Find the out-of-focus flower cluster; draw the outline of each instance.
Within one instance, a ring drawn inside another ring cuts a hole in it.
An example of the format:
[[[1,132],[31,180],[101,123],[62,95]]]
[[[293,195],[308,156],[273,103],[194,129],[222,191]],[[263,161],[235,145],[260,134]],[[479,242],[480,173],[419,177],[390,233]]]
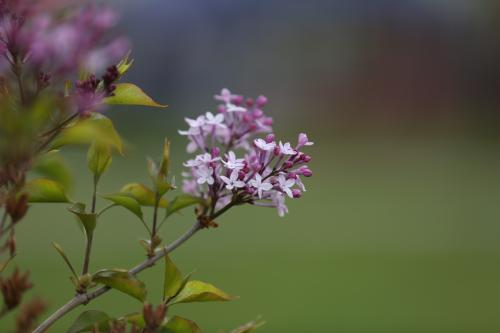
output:
[[[71,6],[61,0],[0,0],[0,76],[9,82],[9,77],[19,84],[10,84],[14,87],[24,85],[21,95],[22,101],[25,105],[35,100],[40,93],[49,91],[52,97],[64,96],[71,113],[76,111],[81,114],[88,114],[101,104],[103,98],[112,95],[115,88],[114,83],[120,76],[116,67],[112,66],[125,56],[129,46],[126,38],[110,38],[108,32],[116,23],[117,17],[113,11],[106,7],[82,4],[81,0]],[[103,74],[101,79],[96,79],[96,73]]]
[[[18,60],[32,66],[40,71],[56,74],[74,74],[83,69],[90,72],[102,71],[107,66],[122,57],[128,48],[128,42],[124,38],[107,39],[107,33],[110,28],[115,25],[117,17],[111,9],[94,6],[75,6],[68,9],[67,2],[50,0],[0,0],[0,53],[10,61]],[[58,10],[59,6],[65,10]]]
[[[303,147],[314,145],[303,132],[298,137],[298,142],[294,144],[277,140],[272,132],[272,118],[266,116],[263,110],[268,98],[261,96],[253,99],[234,94],[224,88],[219,95],[213,96],[221,103],[216,114],[208,112],[193,119],[186,118],[189,128],[179,133],[188,137],[189,141],[187,148],[188,153],[198,153],[184,164],[189,170],[184,173],[183,188],[184,192],[211,200],[216,208],[221,209],[232,201],[277,208],[280,217],[288,212],[284,198],[299,198],[305,189],[300,177],[309,177],[313,175],[307,165],[312,157],[302,152]]]

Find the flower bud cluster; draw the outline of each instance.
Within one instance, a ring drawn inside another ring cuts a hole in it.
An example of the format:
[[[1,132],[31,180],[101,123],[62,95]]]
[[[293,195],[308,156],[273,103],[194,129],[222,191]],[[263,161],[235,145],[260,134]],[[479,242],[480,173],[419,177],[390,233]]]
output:
[[[233,94],[227,89],[223,89],[221,93],[215,96],[216,100],[221,102],[215,115],[208,111],[194,119],[185,118],[190,128],[178,132],[190,140],[186,150],[197,155],[183,164],[189,169],[184,174],[183,188],[184,192],[211,200],[216,208],[222,208],[231,202],[248,203],[260,206],[275,207],[281,217],[288,212],[284,198],[299,198],[306,189],[300,178],[312,176],[312,172],[307,165],[311,160],[310,156],[302,152],[303,147],[313,145],[305,134],[301,132],[295,145],[276,139],[272,131],[272,118],[265,115],[263,109],[267,102],[267,98],[263,96],[253,99]]]

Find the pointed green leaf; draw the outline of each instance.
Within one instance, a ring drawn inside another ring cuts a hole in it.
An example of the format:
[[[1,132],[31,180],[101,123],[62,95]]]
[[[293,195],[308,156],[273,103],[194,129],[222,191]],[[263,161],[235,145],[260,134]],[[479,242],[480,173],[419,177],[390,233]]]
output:
[[[111,148],[107,145],[94,141],[89,148],[87,156],[87,160],[88,166],[90,170],[94,176],[94,181],[96,184],[99,180],[101,175],[108,169],[111,164],[112,160]]]
[[[221,301],[228,301],[234,298],[212,285],[201,281],[189,281],[182,290],[174,299],[170,304],[194,302]]]
[[[146,206],[154,206],[155,202],[155,193],[144,185],[139,183],[131,183],[124,186],[120,191],[122,193],[127,194],[131,196],[137,200],[141,205]],[[163,208],[167,206],[167,202],[163,197],[160,201],[159,206]]]
[[[183,278],[181,273],[173,262],[168,255],[165,255],[165,266],[164,289],[164,299],[168,300],[169,299],[177,295],[179,291],[183,284]]]
[[[77,221],[81,223],[81,224],[84,228],[87,236],[88,237],[92,234],[96,226],[97,220],[97,214],[93,213],[86,213],[85,210],[85,204],[81,203],[76,203],[69,209],[67,209],[77,217]]]
[[[168,320],[166,324],[162,325],[162,328],[158,331],[161,333],[201,333],[200,329],[195,322],[178,316],[174,316]]]
[[[61,256],[65,262],[75,278],[78,279],[78,275],[75,270],[60,244],[57,243],[53,241],[52,244],[53,246],[56,250]]]
[[[116,85],[116,88],[113,93],[115,95],[110,97],[105,98],[105,103],[113,105],[135,105],[156,107],[160,107],[164,108],[168,106],[162,105],[156,102],[150,97],[141,89],[137,86],[133,84],[129,83],[120,83]]]
[[[28,200],[29,202],[38,203],[66,203],[70,202],[70,200],[65,192],[64,187],[59,183],[53,180],[41,178],[39,178],[27,182],[24,187],[22,192],[27,193],[29,198]]]
[[[81,313],[67,331],[66,333],[74,333],[87,332],[91,331],[97,326],[98,329],[104,331],[109,329],[109,323],[112,319],[105,313],[100,311],[92,310]]]
[[[205,204],[205,201],[201,198],[185,194],[183,194],[174,198],[169,204],[166,208],[166,218],[173,214],[174,213],[192,205],[199,204]]]
[[[127,54],[116,66],[120,75],[121,76],[122,76],[129,70],[132,65],[134,61],[133,59],[130,59],[130,52],[131,54],[130,50]]]
[[[93,113],[90,118],[80,119],[69,125],[61,131],[58,137],[55,138],[52,145],[52,149],[71,144],[90,144],[96,141],[103,145],[106,145],[116,150],[120,153],[123,153],[123,143],[113,124],[110,119],[101,114]]]
[[[62,185],[66,190],[70,189],[72,186],[72,175],[69,166],[57,151],[51,151],[46,153],[38,158],[33,166],[33,170],[47,178],[55,181]]]
[[[145,300],[147,292],[144,283],[132,275],[126,270],[118,269],[106,269],[97,272],[93,276],[93,281],[123,292],[141,301]]]
[[[141,207],[141,206],[137,200],[131,196],[127,194],[121,193],[114,193],[116,194],[102,195],[101,197],[107,200],[111,201],[117,205],[121,206],[125,208],[130,211],[142,220],[143,218],[143,213]]]

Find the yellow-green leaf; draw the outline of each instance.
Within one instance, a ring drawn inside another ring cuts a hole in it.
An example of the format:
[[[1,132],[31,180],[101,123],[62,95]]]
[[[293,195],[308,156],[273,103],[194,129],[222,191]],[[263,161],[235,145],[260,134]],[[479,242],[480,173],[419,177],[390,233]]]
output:
[[[144,283],[132,275],[126,270],[118,269],[106,269],[99,271],[93,275],[93,281],[97,283],[103,284],[114,289],[118,290],[131,296],[141,301],[145,300],[147,292]]]
[[[174,299],[170,304],[196,302],[219,301],[228,301],[234,298],[211,284],[200,281],[189,281],[182,290]]]
[[[89,148],[87,156],[87,161],[89,169],[93,173],[94,177],[94,182],[96,183],[99,181],[100,177],[109,167],[111,165],[112,159],[111,149],[109,145],[105,145],[97,141],[94,141]]]
[[[183,279],[181,273],[173,262],[168,255],[165,255],[165,266],[164,289],[164,299],[168,300],[169,299],[177,295],[179,291],[183,284]]]
[[[105,145],[117,150],[121,155],[123,152],[123,143],[113,124],[110,119],[101,114],[93,113],[91,117],[86,119],[80,119],[62,130],[60,134],[55,138],[52,147],[54,149],[65,145],[74,144],[90,144],[96,141],[101,144]]]
[[[137,86],[133,84],[129,83],[120,83],[116,85],[116,88],[113,93],[115,95],[105,98],[105,103],[113,105],[135,105],[156,107],[160,107],[164,108],[168,105],[162,105],[156,102],[150,97],[141,89]]]
[[[128,194],[120,193],[114,193],[116,194],[104,195],[101,197],[105,199],[111,201],[117,205],[121,206],[125,208],[134,214],[142,220],[143,218],[143,213],[141,207],[141,206],[137,200]]]
[[[125,74],[130,68],[132,65],[134,61],[133,59],[130,59],[130,50],[127,54],[116,66],[120,75],[121,76]]]
[[[78,222],[84,227],[87,237],[89,237],[93,232],[96,226],[97,222],[97,214],[93,213],[89,213],[85,212],[85,204],[81,203],[75,203],[72,207],[67,209],[76,216]]]
[[[266,322],[262,320],[260,319],[262,318],[258,318],[254,320],[238,327],[230,332],[233,333],[249,333],[254,331],[265,324]]]
[[[205,204],[205,203],[204,199],[197,197],[185,194],[183,194],[176,197],[170,202],[166,208],[166,214],[165,218],[169,217],[172,214],[192,205],[199,204]]]
[[[155,193],[144,185],[139,183],[131,183],[124,186],[119,192],[129,195],[135,199],[143,206],[154,206],[155,202],[155,197],[156,197]],[[163,197],[160,201],[159,206],[165,208],[168,203]]]
[[[53,180],[43,178],[39,178],[27,182],[23,188],[23,192],[27,194],[29,198],[28,201],[34,203],[66,203],[71,202],[67,195],[63,186],[59,183]]]
[[[65,262],[75,278],[78,279],[78,275],[75,270],[66,254],[65,253],[61,245],[53,241],[52,244],[56,250],[61,256]]]
[[[33,167],[33,170],[44,177],[55,181],[62,185],[66,190],[71,189],[72,185],[72,175],[69,167],[65,160],[60,155],[57,151],[51,151],[44,154],[37,159]]]
[[[178,316],[174,316],[168,320],[166,324],[162,325],[162,328],[158,331],[161,333],[201,333],[200,329],[195,322]]]
[[[102,331],[107,331],[109,328],[109,323],[112,319],[105,313],[100,311],[93,310],[89,310],[84,312],[80,314],[74,322],[66,332],[67,333],[74,333],[87,332],[91,331],[96,327]]]

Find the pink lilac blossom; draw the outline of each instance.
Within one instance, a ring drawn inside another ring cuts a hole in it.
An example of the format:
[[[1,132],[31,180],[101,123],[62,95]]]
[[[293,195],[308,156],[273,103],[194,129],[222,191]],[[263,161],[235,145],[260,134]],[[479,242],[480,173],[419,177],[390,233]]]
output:
[[[187,151],[196,155],[183,164],[189,169],[183,173],[183,191],[195,196],[200,196],[212,202],[214,209],[221,209],[231,203],[248,203],[258,206],[273,207],[277,209],[279,216],[284,216],[288,211],[284,198],[299,198],[306,189],[299,176],[312,177],[312,171],[306,166],[312,158],[301,151],[304,147],[314,145],[304,133],[299,134],[295,147],[289,142],[277,140],[272,132],[272,119],[265,114],[263,110],[268,101],[266,97],[260,96],[254,99],[231,93],[228,89],[224,89],[213,98],[221,103],[218,107],[218,113],[207,112],[193,119],[185,118],[189,128],[178,132],[189,139]]]

